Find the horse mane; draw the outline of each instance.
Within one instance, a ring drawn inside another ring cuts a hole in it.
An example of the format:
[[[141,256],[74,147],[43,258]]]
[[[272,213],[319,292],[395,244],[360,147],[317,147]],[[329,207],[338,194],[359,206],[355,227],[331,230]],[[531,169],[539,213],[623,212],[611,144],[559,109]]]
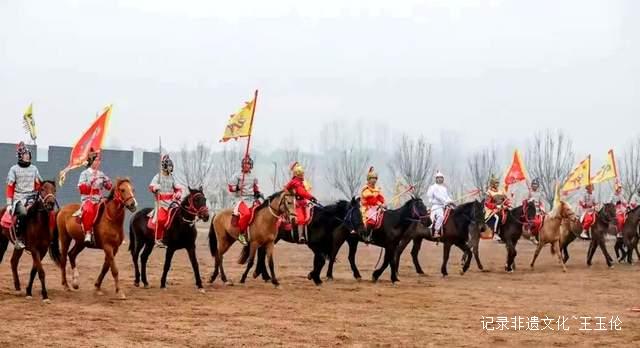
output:
[[[552,218],[557,218],[561,217],[562,210],[563,208],[566,204],[566,202],[562,201],[560,201],[560,204],[559,204],[554,207],[553,208],[549,214],[549,217]]]
[[[472,201],[460,205],[455,209],[453,211],[453,217],[458,217],[462,214],[467,212],[474,203],[476,201]]]
[[[283,192],[282,190],[274,193],[265,199],[255,210],[255,212],[257,212],[262,209],[266,207],[270,204],[272,200],[280,196]]]
[[[340,211],[348,209],[350,202],[345,200],[340,200],[333,204],[322,207],[322,211],[325,213],[334,215],[338,213]]]
[[[46,180],[42,181],[41,185],[48,184],[50,184],[54,186],[55,188],[56,186],[56,182],[53,180]]]
[[[113,185],[113,186],[109,193],[107,197],[107,200],[111,201],[112,200],[115,198],[115,192],[117,188],[118,187],[123,183],[125,182],[131,184],[131,179],[127,177],[118,177],[117,176],[115,185]]]

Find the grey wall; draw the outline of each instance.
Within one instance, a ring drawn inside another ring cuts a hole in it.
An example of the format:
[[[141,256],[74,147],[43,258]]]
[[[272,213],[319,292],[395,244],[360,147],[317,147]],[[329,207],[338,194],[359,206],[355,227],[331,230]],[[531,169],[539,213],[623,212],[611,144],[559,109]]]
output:
[[[101,168],[105,174],[114,180],[120,176],[131,178],[136,189],[136,197],[140,208],[153,206],[153,198],[147,189],[149,182],[158,171],[159,161],[159,156],[157,152],[143,152],[143,163],[141,167],[133,166],[133,151],[103,150]],[[59,171],[67,165],[71,151],[71,147],[50,146],[48,150],[48,161],[38,161],[36,147],[30,146],[33,157],[33,162],[38,168],[44,180],[56,180]],[[57,194],[58,200],[61,205],[74,202],[79,202],[79,194],[77,188],[78,176],[83,169],[79,168],[68,173],[64,186],[58,188]],[[0,174],[3,178],[0,192],[2,199],[0,203],[4,205],[4,200],[6,187],[5,182],[6,174],[11,166],[15,164],[17,160],[15,154],[16,144],[0,143]]]

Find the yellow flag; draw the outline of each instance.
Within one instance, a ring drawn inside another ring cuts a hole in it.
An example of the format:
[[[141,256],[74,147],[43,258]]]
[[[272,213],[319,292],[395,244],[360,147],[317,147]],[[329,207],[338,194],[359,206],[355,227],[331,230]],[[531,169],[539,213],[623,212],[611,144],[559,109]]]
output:
[[[33,116],[33,108],[31,103],[26,110],[23,116],[23,121],[25,130],[28,132],[31,138],[34,142],[37,138],[37,132],[35,122]]]
[[[231,139],[236,139],[242,137],[247,137],[251,135],[252,126],[255,109],[255,103],[256,99],[255,98],[249,102],[246,102],[244,107],[243,107],[234,114],[231,115],[224,132],[221,142],[225,142]]]
[[[561,189],[563,194],[567,194],[571,192],[579,189],[590,184],[591,162],[591,156],[589,155],[588,157],[577,165],[569,175],[567,179],[563,185]]]
[[[614,155],[613,150],[609,150],[606,163],[605,163],[591,179],[591,184],[596,184],[604,182],[613,179],[617,178],[618,174],[617,173],[617,168]]]

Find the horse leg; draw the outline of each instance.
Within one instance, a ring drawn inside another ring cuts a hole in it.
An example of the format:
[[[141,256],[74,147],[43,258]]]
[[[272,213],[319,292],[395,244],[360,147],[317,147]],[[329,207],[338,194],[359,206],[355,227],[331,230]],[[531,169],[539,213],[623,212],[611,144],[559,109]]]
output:
[[[126,296],[124,292],[120,287],[119,276],[119,271],[116,264],[115,260],[115,256],[117,253],[117,248],[112,249],[109,247],[105,247],[105,258],[108,259],[110,266],[112,276],[114,280],[115,293],[118,298],[122,300],[126,299]]]
[[[394,255],[391,255],[385,251],[384,260],[381,266],[373,272],[372,276],[372,280],[373,282],[377,282],[379,278],[389,264],[391,259]]]
[[[145,289],[149,289],[149,285],[147,277],[147,265],[149,257],[153,250],[155,241],[151,238],[150,240],[146,240],[144,244],[144,248],[140,257],[141,267],[141,280]],[[139,247],[142,248],[142,245]]]
[[[481,271],[485,271],[479,257],[479,249],[480,233],[478,232],[473,234],[471,240],[470,240],[472,248],[472,250],[477,266]]]
[[[507,261],[505,267],[505,271],[510,273],[514,271],[514,266],[515,258],[517,254],[514,243],[510,240],[512,239],[507,238],[505,245],[507,249]]]
[[[353,243],[354,243],[351,239],[355,240],[355,246],[357,250],[357,246],[358,240],[354,238],[349,239],[348,236],[342,233],[338,233],[335,237],[332,244],[329,256],[328,267],[326,275],[327,280],[329,281],[333,280],[333,270],[336,258],[340,248],[346,240],[348,240],[349,246],[349,253],[351,253]],[[357,269],[356,267],[356,271],[353,271],[354,265],[350,262],[353,273],[357,280],[356,273]]]
[[[592,259],[594,255],[595,254],[597,241],[596,242],[595,237],[592,233],[592,237],[587,253],[587,265],[590,267],[592,264]]]
[[[60,236],[59,241],[60,239],[61,248],[60,265],[59,265],[61,272],[61,282],[63,287],[65,291],[70,291],[66,274],[66,266],[68,257],[68,253],[71,240],[64,233],[62,229],[60,232]]]
[[[452,245],[450,242],[446,241],[443,245],[443,261],[441,267],[441,273],[443,277],[447,277],[448,275],[447,269],[447,265],[450,253],[450,250]]]
[[[266,255],[268,259],[269,267],[270,272],[272,277],[271,281],[273,285],[277,288],[279,287],[279,281],[278,281],[275,273],[274,258],[274,244],[275,243],[271,242],[266,245]]]
[[[541,251],[545,245],[546,244],[541,237],[540,241],[539,241],[535,251],[534,254],[533,258],[530,264],[531,269],[533,269],[535,264],[535,262]]]
[[[176,250],[173,247],[169,246],[166,249],[166,253],[161,282],[160,288],[162,289],[166,289],[166,285],[167,275],[170,269],[172,259]]]
[[[626,255],[625,251],[623,247],[623,242],[622,238],[616,238],[616,241],[614,245],[614,251],[616,255],[616,258],[618,262],[622,262],[626,257]]]
[[[359,241],[354,238],[348,241],[348,245],[349,249],[348,258],[352,273],[355,279],[359,281],[362,277],[357,266],[356,261],[356,255]],[[337,250],[332,256],[330,262],[332,265],[337,255]],[[333,279],[332,275],[330,279]]]
[[[325,263],[325,259],[324,255],[320,252],[318,251],[314,251],[314,254],[313,269],[309,274],[308,278],[314,281],[315,285],[321,285],[322,281],[320,275],[323,267]]]
[[[563,271],[563,272],[567,272],[566,266],[565,265],[563,261],[562,252],[560,248],[560,242],[561,241],[557,240],[554,242],[555,246],[555,250],[557,250],[557,255],[558,261],[562,267]]]
[[[216,255],[216,271],[219,267],[220,275],[221,279],[224,284],[228,286],[232,286],[233,282],[229,279],[228,280],[224,269],[224,264],[223,260],[224,260],[223,256],[226,252],[230,246],[230,243],[227,242],[226,239],[222,239],[226,241],[225,242],[224,244],[220,244],[218,249],[218,253]]]
[[[32,297],[32,289],[35,278],[38,272],[37,268],[33,265],[30,272],[29,281],[26,290],[26,297],[27,299],[31,299]]]
[[[21,290],[20,277],[19,279],[18,269],[19,261],[23,253],[24,249],[18,250],[14,249],[11,260],[11,267],[14,283],[14,288],[16,293],[19,294]]]
[[[204,291],[200,274],[199,269],[198,261],[196,256],[195,245],[194,246],[187,249],[188,254],[194,274],[196,286],[201,292],[205,292]]]
[[[137,242],[133,242],[131,246],[131,252],[132,260],[134,267],[134,273],[135,275],[134,284],[135,288],[140,286],[140,277],[141,277],[139,265],[138,263],[139,255],[142,249],[142,243]],[[137,236],[136,239],[138,238]]]
[[[399,265],[401,256],[408,245],[412,240],[412,238],[404,237],[406,238],[401,239],[395,249],[396,249],[394,254],[395,264],[397,268],[395,269],[396,274],[399,274]]]
[[[69,252],[69,261],[71,266],[72,272],[72,287],[77,290],[79,287],[79,274],[76,263],[76,259],[79,254],[85,247],[84,243],[80,242],[81,243],[75,242],[73,248]]]
[[[103,261],[103,265],[97,279],[96,280],[94,284],[94,287],[97,295],[103,295],[102,291],[101,290],[101,286],[105,276],[109,269],[110,265],[110,264],[106,259]]]
[[[422,238],[416,238],[413,240],[413,244],[411,252],[412,258],[413,263],[417,274],[421,275],[425,274],[422,268],[421,267],[419,260],[419,253],[421,248],[422,242]]]
[[[464,255],[463,256],[464,264],[463,262],[460,274],[462,275],[467,272],[470,266],[473,255],[471,248],[467,243],[459,242],[455,244],[457,245],[456,246],[463,251]]]
[[[255,279],[259,276],[262,276],[264,279],[264,274],[267,273],[266,258],[266,251],[265,247],[259,247],[257,253],[257,257],[256,268],[253,274],[253,278]]]
[[[598,237],[598,242],[599,246],[603,253],[605,257],[607,264],[607,265],[610,269],[613,265],[613,261],[611,257],[606,248],[606,244],[605,242],[604,235],[602,235],[599,239]]]
[[[392,285],[396,285],[397,282],[399,282],[398,273],[397,275],[398,267],[398,262],[399,258],[396,253],[396,246],[392,246],[385,249],[385,254],[388,254],[387,253],[391,255],[390,259],[390,263],[391,279]]]
[[[257,250],[258,246],[256,243],[252,242],[250,245],[249,257],[246,266],[246,268],[241,278],[240,283],[243,284],[245,283],[247,277],[250,270],[253,266],[255,261],[255,257]]]
[[[46,288],[45,276],[45,272],[41,262],[42,258],[40,252],[36,251],[32,253],[33,267],[28,289],[27,290],[29,296],[30,296],[32,288],[33,283],[35,278],[34,269],[37,273],[41,284],[41,291],[42,299],[45,304],[49,302],[47,289]]]

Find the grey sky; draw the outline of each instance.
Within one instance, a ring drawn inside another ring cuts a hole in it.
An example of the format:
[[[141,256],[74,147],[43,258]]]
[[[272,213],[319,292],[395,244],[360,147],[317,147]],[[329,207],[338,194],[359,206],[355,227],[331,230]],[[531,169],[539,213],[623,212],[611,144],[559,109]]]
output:
[[[337,119],[390,125],[394,130],[426,135],[436,142],[442,130],[456,129],[466,149],[481,145],[495,138],[498,142],[517,143],[537,128],[563,127],[573,138],[579,153],[589,152],[602,157],[610,146],[619,147],[637,133],[640,120],[640,1],[348,1],[317,1],[311,4],[301,1],[38,1],[0,0],[0,111],[2,118],[0,141],[26,140],[19,119],[26,105],[33,100],[42,144],[70,145],[104,104],[115,104],[108,143],[121,145],[154,148],[160,134],[165,145],[174,148],[200,140],[217,142],[227,118],[259,87],[261,93],[254,130],[257,145],[282,146],[282,134],[305,133],[311,136],[297,138],[303,148],[312,149],[323,123]]]

